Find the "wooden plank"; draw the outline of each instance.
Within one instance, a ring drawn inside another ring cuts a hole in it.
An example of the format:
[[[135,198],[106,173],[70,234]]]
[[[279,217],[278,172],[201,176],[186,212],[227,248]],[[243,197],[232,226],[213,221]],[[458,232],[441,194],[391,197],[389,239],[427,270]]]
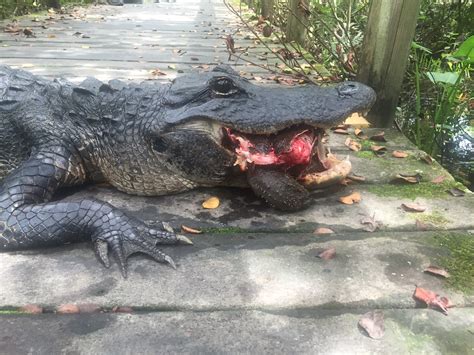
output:
[[[359,69],[358,80],[374,88],[377,94],[377,101],[368,116],[369,121],[376,127],[388,127],[392,124],[400,92],[409,52],[415,29],[421,0],[372,0],[360,62],[363,63]]]

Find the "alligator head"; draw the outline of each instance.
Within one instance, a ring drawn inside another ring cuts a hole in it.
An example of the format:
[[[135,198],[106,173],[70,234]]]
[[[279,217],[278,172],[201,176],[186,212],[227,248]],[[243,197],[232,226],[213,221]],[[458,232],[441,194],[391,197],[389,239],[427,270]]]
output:
[[[375,99],[374,90],[360,83],[346,82],[331,87],[303,86],[287,88],[258,86],[241,77],[229,66],[218,66],[213,71],[182,76],[173,81],[163,101],[165,116],[158,127],[153,128],[152,148],[196,185],[203,186],[210,185],[249,186],[274,207],[285,210],[295,210],[303,208],[308,197],[307,187],[323,187],[332,181],[330,177],[342,170],[350,170],[350,164],[338,162],[327,156],[322,141],[324,129],[337,125],[354,112],[364,112],[369,110]],[[318,185],[318,177],[324,176]]]

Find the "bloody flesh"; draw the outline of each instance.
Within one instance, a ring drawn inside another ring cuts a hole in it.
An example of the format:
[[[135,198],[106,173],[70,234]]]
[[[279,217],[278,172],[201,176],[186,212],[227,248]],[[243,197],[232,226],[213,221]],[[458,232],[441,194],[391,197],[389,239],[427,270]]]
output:
[[[278,166],[287,171],[292,168],[297,166],[303,168],[309,165],[314,154],[317,154],[320,149],[312,149],[320,142],[321,132],[316,133],[313,128],[303,127],[296,127],[271,135],[254,135],[237,132],[229,128],[225,128],[226,134],[237,157],[235,165],[239,165],[242,171],[247,171],[249,164],[269,166],[272,165]]]

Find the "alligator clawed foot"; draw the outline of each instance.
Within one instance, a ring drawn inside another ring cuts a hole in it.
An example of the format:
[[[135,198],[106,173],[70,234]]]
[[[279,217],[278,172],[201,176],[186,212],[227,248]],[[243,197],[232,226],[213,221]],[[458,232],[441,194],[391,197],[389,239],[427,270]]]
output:
[[[142,253],[148,255],[158,262],[169,264],[172,268],[176,269],[176,265],[172,258],[157,247],[157,245],[164,244],[168,245],[182,243],[180,244],[193,245],[192,241],[188,238],[182,235],[175,233],[167,224],[163,223],[163,231],[147,227],[143,225],[135,226],[127,226],[127,228],[121,230],[107,231],[93,240],[95,253],[106,268],[110,268],[109,252],[115,257],[122,273],[123,277],[127,279],[127,260],[130,255],[137,253]]]

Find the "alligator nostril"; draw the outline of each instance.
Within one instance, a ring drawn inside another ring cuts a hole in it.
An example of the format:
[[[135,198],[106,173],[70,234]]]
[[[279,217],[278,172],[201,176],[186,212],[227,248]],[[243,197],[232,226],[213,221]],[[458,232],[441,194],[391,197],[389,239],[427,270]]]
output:
[[[342,95],[346,95],[354,93],[357,91],[357,85],[354,83],[344,83],[338,88],[338,92]]]

